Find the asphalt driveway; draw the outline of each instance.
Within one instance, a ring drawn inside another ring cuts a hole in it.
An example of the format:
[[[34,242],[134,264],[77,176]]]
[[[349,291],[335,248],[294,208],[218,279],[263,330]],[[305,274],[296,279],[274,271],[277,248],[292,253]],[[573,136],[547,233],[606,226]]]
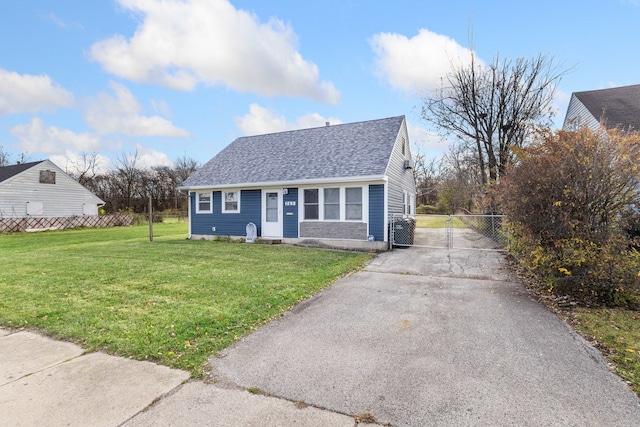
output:
[[[284,316],[253,333],[212,360],[211,380],[219,385],[261,389],[263,393],[339,413],[399,426],[454,425],[610,425],[623,426],[640,425],[640,402],[624,383],[612,373],[600,353],[540,304],[529,297],[523,286],[512,277],[501,254],[487,251],[452,251],[412,248],[381,254],[362,271],[345,278]]]

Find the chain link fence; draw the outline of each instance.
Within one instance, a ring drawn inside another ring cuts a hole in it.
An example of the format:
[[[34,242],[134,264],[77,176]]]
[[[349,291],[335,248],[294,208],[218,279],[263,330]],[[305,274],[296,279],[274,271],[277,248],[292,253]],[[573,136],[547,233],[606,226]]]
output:
[[[414,246],[431,248],[454,249],[495,250],[506,250],[509,243],[508,232],[506,228],[506,216],[501,215],[403,215],[394,214],[391,218],[390,227],[390,239],[392,247],[403,248]]]

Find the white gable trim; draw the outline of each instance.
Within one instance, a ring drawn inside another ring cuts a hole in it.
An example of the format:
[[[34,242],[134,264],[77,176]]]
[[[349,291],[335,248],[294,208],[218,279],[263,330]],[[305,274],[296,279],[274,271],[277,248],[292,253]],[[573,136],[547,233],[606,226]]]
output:
[[[387,176],[382,176],[377,175],[373,176],[363,176],[349,177],[327,178],[311,179],[305,180],[265,182],[229,184],[210,186],[212,185],[177,187],[181,191],[195,191],[208,189],[217,190],[239,188],[246,189],[270,187],[294,187],[314,185],[319,185],[343,183],[358,183],[362,182],[373,183],[385,183],[389,180]]]

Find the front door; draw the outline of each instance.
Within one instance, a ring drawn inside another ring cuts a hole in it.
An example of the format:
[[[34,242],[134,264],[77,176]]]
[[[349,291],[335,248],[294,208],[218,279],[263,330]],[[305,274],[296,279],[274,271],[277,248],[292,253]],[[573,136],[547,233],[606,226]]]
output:
[[[262,237],[282,238],[282,190],[263,190],[263,203],[262,226]]]

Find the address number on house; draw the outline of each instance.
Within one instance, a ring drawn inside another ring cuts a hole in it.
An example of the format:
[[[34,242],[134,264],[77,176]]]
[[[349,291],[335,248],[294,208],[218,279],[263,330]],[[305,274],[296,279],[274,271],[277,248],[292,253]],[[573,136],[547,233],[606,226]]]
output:
[[[287,206],[296,206],[296,201],[285,201],[284,205]]]

